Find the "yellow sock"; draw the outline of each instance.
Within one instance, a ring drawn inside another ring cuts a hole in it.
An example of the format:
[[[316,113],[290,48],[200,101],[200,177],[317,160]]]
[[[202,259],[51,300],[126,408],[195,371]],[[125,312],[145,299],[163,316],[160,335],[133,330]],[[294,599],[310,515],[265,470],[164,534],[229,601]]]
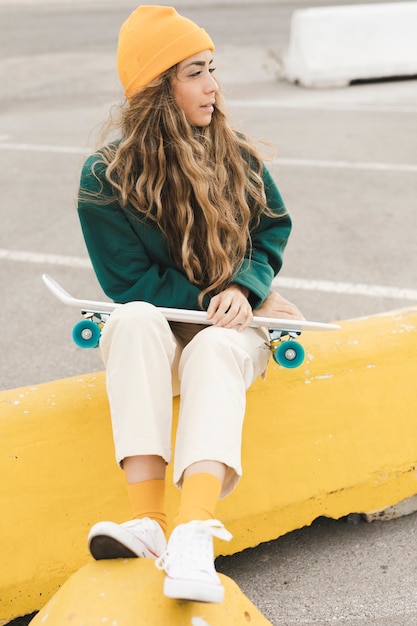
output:
[[[198,473],[190,476],[183,481],[180,505],[177,515],[174,521],[175,526],[194,520],[203,520],[214,519],[215,515],[215,509],[222,490],[222,481],[210,473]]]
[[[145,517],[155,520],[159,523],[165,534],[167,533],[167,522],[165,510],[165,479],[153,479],[127,485],[129,498],[132,508],[134,518],[139,519]]]

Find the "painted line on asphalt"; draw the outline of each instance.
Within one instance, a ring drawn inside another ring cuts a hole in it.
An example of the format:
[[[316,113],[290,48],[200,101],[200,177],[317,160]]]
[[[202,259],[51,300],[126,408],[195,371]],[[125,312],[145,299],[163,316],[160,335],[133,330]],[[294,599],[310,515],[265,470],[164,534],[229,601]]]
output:
[[[303,159],[297,158],[278,158],[273,161],[274,164],[289,167],[310,167],[327,169],[331,168],[336,169],[360,170],[411,173],[417,173],[417,164],[404,164],[352,161],[341,160],[337,161],[333,160]],[[74,146],[68,146],[6,142],[2,141],[0,136],[0,150],[6,150],[28,152],[58,153],[65,154],[84,154],[86,157],[91,151],[89,147],[82,148]]]
[[[293,167],[324,168],[344,169],[376,171],[385,171],[400,172],[404,173],[408,172],[417,173],[417,164],[398,164],[390,163],[368,162],[322,160],[310,159],[284,158],[277,158],[272,162],[278,165]]]
[[[79,267],[83,268],[87,267],[91,268],[91,261],[86,257],[82,257],[62,255],[46,253],[41,253],[26,251],[0,249],[0,260],[29,263],[34,264],[43,264],[57,266],[63,266],[75,268]]]
[[[338,282],[285,277],[276,277],[273,282],[273,287],[297,290],[317,291],[336,294],[360,296],[417,302],[417,290],[398,287],[371,285],[358,283]],[[57,266],[64,266],[74,268],[92,268],[91,263],[88,257],[84,257],[14,250],[0,249],[0,260]]]
[[[299,110],[303,111],[307,110],[311,111],[326,112],[330,111],[335,112],[385,113],[398,113],[413,114],[417,113],[417,106],[406,104],[403,105],[366,103],[353,103],[323,102],[312,100],[302,102],[298,101],[269,99],[247,100],[238,100],[228,100],[228,105],[241,108],[271,108],[285,110]]]
[[[417,303],[417,290],[406,288],[364,284],[360,283],[336,282],[331,281],[281,277],[278,276],[273,282],[273,286],[297,290],[319,291],[321,292],[346,295],[364,296],[374,298],[383,298],[405,300],[413,301]]]
[[[74,146],[47,145],[43,144],[17,143],[7,142],[1,141],[0,137],[0,149],[5,150],[29,152],[63,153],[64,154],[79,154],[88,153],[89,151],[88,147],[84,149]]]

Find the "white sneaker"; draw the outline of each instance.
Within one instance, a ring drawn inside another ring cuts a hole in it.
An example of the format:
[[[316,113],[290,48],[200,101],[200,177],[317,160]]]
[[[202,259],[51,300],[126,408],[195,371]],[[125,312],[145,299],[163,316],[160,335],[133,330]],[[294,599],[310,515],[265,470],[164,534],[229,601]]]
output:
[[[88,536],[88,546],[91,554],[96,560],[122,558],[133,558],[138,557],[155,559],[163,553],[166,548],[166,539],[161,527],[157,521],[146,518],[130,520],[121,524],[117,524],[113,522],[105,521],[95,524],[91,529]]]
[[[208,520],[206,521],[193,521],[177,526],[169,539],[165,553],[154,562],[157,568],[165,571],[166,575],[164,583],[164,595],[170,598],[202,602],[221,603],[224,597],[224,589],[214,567],[213,536],[228,541],[233,537],[218,520]]]

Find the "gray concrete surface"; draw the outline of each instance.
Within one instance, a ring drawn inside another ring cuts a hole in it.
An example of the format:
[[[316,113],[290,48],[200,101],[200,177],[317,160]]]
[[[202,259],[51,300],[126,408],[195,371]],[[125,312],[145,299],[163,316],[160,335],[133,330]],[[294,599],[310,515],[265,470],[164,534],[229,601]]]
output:
[[[294,231],[286,253],[281,292],[295,301],[308,318],[325,321],[370,315],[417,303],[417,269],[414,259],[417,237],[417,80],[357,85],[345,89],[310,91],[278,81],[282,55],[288,40],[290,17],[294,8],[331,4],[323,1],[195,2],[183,0],[176,5],[210,32],[217,45],[215,61],[235,125],[277,146],[277,158],[271,167],[294,220]],[[77,349],[70,340],[71,327],[78,319],[77,312],[63,308],[44,288],[40,276],[47,271],[79,297],[98,298],[103,296],[89,264],[77,219],[75,201],[80,167],[113,103],[121,97],[114,62],[118,26],[136,5],[132,2],[0,0],[0,295],[0,389],[8,389],[103,369],[96,352]],[[233,577],[274,626],[345,624],[349,626],[411,626],[417,623],[416,515],[411,515],[398,521],[356,525],[321,519],[311,526],[239,555],[218,560],[219,570]]]

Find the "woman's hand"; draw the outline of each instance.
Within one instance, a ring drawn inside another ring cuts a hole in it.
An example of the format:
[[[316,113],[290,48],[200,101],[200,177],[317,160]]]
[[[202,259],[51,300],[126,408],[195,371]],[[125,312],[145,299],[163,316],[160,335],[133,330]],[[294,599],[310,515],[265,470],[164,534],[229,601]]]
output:
[[[240,332],[248,327],[252,321],[253,317],[252,309],[248,301],[247,297],[250,293],[247,289],[236,284],[232,284],[217,295],[212,297],[207,312],[207,319],[217,326],[227,328],[237,328]]]
[[[260,307],[254,311],[254,315],[259,316],[266,317],[290,319],[299,319],[301,320],[306,319],[295,305],[287,300],[277,292],[271,292],[269,295]]]

